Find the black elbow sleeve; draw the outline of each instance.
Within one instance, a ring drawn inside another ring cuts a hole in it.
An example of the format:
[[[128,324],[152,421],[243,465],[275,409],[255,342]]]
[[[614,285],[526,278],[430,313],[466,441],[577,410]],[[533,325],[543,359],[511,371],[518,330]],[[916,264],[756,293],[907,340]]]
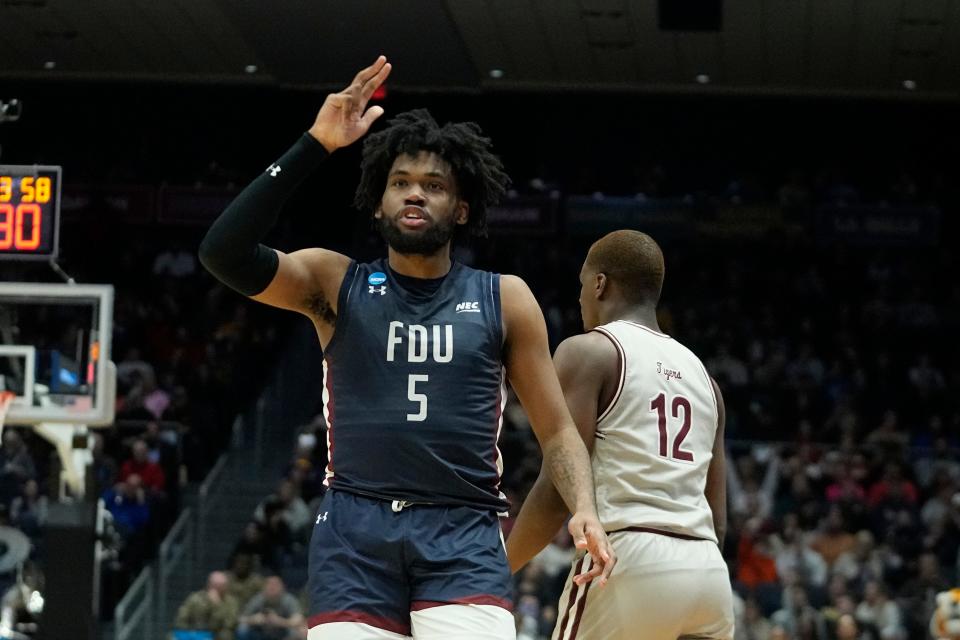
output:
[[[306,132],[283,156],[243,190],[211,226],[199,247],[199,260],[207,270],[225,284],[246,296],[256,295],[266,289],[276,274],[280,262],[276,251],[259,243],[275,223],[282,205],[297,186],[328,155],[323,146]]]
[[[208,242],[212,235],[209,233],[200,246],[199,258],[202,265],[219,280],[233,289],[246,296],[253,296],[265,290],[276,274],[279,264],[279,259],[276,251],[262,244],[257,244],[252,251],[234,252],[227,250],[218,250],[217,247],[229,246],[229,237],[221,245],[216,238]]]

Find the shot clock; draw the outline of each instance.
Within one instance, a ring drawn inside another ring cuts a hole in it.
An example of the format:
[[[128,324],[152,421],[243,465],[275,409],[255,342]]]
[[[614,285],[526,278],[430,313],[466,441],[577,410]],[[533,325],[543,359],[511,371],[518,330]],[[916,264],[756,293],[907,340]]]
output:
[[[48,259],[56,257],[58,249],[61,167],[57,166],[22,165],[0,165],[0,259]]]

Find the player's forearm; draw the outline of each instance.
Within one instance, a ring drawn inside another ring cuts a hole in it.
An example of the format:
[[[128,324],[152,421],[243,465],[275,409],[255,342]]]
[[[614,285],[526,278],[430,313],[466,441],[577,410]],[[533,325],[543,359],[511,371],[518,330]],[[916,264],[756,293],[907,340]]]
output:
[[[548,477],[541,473],[524,502],[506,542],[507,555],[511,572],[516,572],[524,566],[546,546],[561,526],[569,513],[568,508]]]
[[[247,296],[256,295],[267,287],[276,273],[279,259],[274,251],[260,243],[275,224],[281,207],[298,185],[327,155],[325,148],[309,134],[304,135],[277,161],[248,185],[216,220],[201,243],[199,253],[200,261],[210,272],[225,284]]]
[[[572,426],[562,429],[543,446],[543,463],[554,485],[572,513],[585,512],[595,515],[596,511],[593,481],[589,456],[585,446],[576,429]]]

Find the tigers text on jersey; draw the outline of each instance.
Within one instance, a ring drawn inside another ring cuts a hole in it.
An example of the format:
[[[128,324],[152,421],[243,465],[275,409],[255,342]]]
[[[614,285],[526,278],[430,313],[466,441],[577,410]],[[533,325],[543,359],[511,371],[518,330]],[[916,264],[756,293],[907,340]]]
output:
[[[502,463],[497,445],[506,395],[501,357],[502,335],[499,276],[454,262],[448,275],[431,281],[395,274],[382,259],[368,264],[351,263],[340,291],[335,332],[324,354],[324,412],[328,425],[328,466],[326,484],[336,489],[389,500],[462,505],[505,511],[509,506],[499,487]]]
[[[619,385],[613,399],[598,418],[592,461],[599,517],[607,532],[638,526],[717,542],[711,510],[703,493],[718,425],[717,401],[711,381],[701,361],[688,349],[668,336],[631,322],[620,320],[595,328],[611,340],[619,353],[620,367]]]

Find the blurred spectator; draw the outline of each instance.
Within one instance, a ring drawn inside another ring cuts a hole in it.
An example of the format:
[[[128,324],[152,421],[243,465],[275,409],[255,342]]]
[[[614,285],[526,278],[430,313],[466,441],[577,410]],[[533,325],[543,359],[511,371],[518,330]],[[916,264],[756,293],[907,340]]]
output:
[[[781,627],[792,637],[808,640],[828,640],[826,625],[821,613],[810,605],[806,591],[803,586],[797,584],[784,589],[783,606],[771,616],[771,620],[774,625]]]
[[[845,464],[837,464],[835,468],[834,482],[827,487],[825,492],[827,500],[833,503],[840,503],[848,507],[852,505],[860,504],[866,502],[866,492],[854,476],[851,468]]]
[[[131,448],[131,457],[124,461],[121,468],[120,478],[122,482],[134,474],[141,478],[144,486],[151,491],[161,494],[165,491],[166,481],[164,471],[157,462],[150,460],[148,444],[142,439],[136,439]]]
[[[93,442],[91,451],[92,455],[92,461],[90,469],[98,495],[103,495],[106,490],[114,486],[117,475],[117,465],[113,458],[106,454],[104,449],[105,445],[104,436],[98,432],[93,432],[91,435]]]
[[[937,594],[950,589],[950,584],[942,575],[937,555],[933,553],[925,553],[918,558],[918,575],[905,583],[899,593],[900,601],[908,615],[910,626],[918,632],[922,632],[925,628],[936,607],[936,600]]]
[[[834,565],[834,571],[845,576],[850,580],[859,581],[860,586],[871,581],[891,581],[901,574],[904,566],[904,559],[887,544],[876,544],[873,534],[867,530],[863,530],[857,533],[857,545],[853,551],[841,555]]]
[[[857,606],[855,615],[858,622],[865,625],[870,625],[878,630],[879,636],[882,640],[899,640],[906,637],[900,608],[895,602],[889,599],[884,585],[877,581],[868,581],[864,587],[864,594],[863,601]]]
[[[772,627],[771,623],[764,617],[759,605],[755,599],[749,598],[744,603],[743,623],[736,627],[735,634],[735,640],[767,640],[771,637]]]
[[[737,548],[736,563],[736,584],[746,595],[756,597],[765,610],[771,610],[779,599],[780,590],[775,560],[774,544],[771,540],[773,532],[757,518],[750,518],[742,528]]]
[[[871,636],[865,633],[861,633],[859,626],[854,615],[850,614],[842,614],[836,622],[835,631],[835,636],[836,640],[870,640]]]
[[[161,429],[159,421],[152,420],[147,422],[144,432],[141,438],[146,444],[148,449],[147,459],[151,462],[158,464],[167,476],[166,470],[176,464],[177,454],[178,433],[173,429]]]
[[[866,437],[866,444],[871,445],[876,445],[897,456],[908,444],[909,437],[900,427],[897,413],[891,410],[887,410],[884,414],[881,422],[879,426]]]
[[[781,460],[777,453],[768,449],[762,455],[766,460],[766,468],[762,482],[756,478],[758,462],[752,449],[750,454],[736,458],[728,453],[726,470],[728,499],[733,513],[738,516],[752,515],[764,520],[772,514],[775,494],[779,485]],[[756,455],[760,455],[759,450]]]
[[[11,479],[18,483],[22,483],[27,480],[36,478],[36,468],[33,460],[19,432],[11,428],[3,429],[2,442],[0,449],[0,476]]]
[[[913,483],[903,477],[902,467],[899,463],[891,462],[886,465],[883,477],[872,486],[868,493],[868,504],[875,508],[884,503],[916,505],[918,493]]]
[[[195,274],[197,265],[195,251],[188,251],[183,247],[172,247],[158,254],[155,259],[153,264],[152,271],[155,276],[159,276],[168,275],[174,278],[184,278]]]
[[[729,347],[724,343],[717,347],[716,355],[705,363],[708,369],[721,387],[725,389],[729,387],[741,387],[747,385],[749,381],[748,371],[745,363],[730,353]]]
[[[821,555],[807,546],[797,518],[795,514],[788,514],[784,520],[781,536],[774,536],[776,554],[775,559],[777,576],[782,580],[788,583],[796,583],[809,587],[824,587],[827,579],[827,565]]]
[[[41,495],[37,481],[32,479],[25,482],[22,494],[13,499],[10,509],[10,522],[32,538],[36,538],[40,536],[42,528],[47,521],[49,502],[47,496]]]
[[[250,554],[238,553],[233,556],[230,565],[230,569],[227,573],[228,579],[228,593],[236,599],[241,610],[250,600],[256,594],[263,588],[264,578],[254,570],[255,557]]]
[[[856,603],[848,586],[847,581],[842,575],[834,574],[830,579],[827,592],[828,602],[820,609],[827,624],[835,626],[839,620],[843,615],[851,615],[855,613]]]
[[[31,562],[27,562],[23,567],[21,579],[7,590],[0,601],[0,638],[15,638],[19,640],[26,640],[34,637],[38,630],[43,610],[44,577],[38,566]]]
[[[257,507],[254,516],[260,523],[268,524],[267,511],[268,506],[279,511],[284,522],[289,530],[289,536],[295,539],[306,539],[309,534],[309,528],[312,523],[312,515],[306,504],[300,496],[297,486],[287,478],[279,484],[276,493],[271,495]]]
[[[266,578],[261,592],[253,597],[244,608],[239,619],[240,623],[236,634],[237,640],[296,640],[303,618],[299,602],[294,596],[287,592],[283,581],[277,576],[271,576]]]
[[[932,449],[924,452],[914,463],[916,477],[921,487],[927,489],[933,485],[938,478],[940,482],[960,483],[960,462],[957,458],[957,451],[951,450],[948,438],[944,435],[937,435],[932,442]]]
[[[240,537],[231,553],[231,557],[241,554],[253,557],[257,568],[267,567],[272,565],[273,552],[266,535],[264,526],[256,521],[252,521],[247,523]]]
[[[208,631],[212,633],[215,640],[234,640],[234,630],[237,624],[238,612],[238,605],[235,599],[227,593],[228,579],[225,573],[215,570],[208,577],[206,589],[191,593],[178,610],[173,627],[178,630],[199,631]]]
[[[150,512],[141,478],[136,474],[131,474],[105,493],[103,497],[106,508],[112,514],[115,525],[123,537],[128,538],[144,530],[150,519]]]
[[[811,549],[819,553],[830,568],[841,555],[854,549],[856,545],[856,539],[854,535],[845,530],[845,524],[842,510],[838,505],[832,505],[825,518],[821,521],[819,529],[814,535],[810,544]]]

